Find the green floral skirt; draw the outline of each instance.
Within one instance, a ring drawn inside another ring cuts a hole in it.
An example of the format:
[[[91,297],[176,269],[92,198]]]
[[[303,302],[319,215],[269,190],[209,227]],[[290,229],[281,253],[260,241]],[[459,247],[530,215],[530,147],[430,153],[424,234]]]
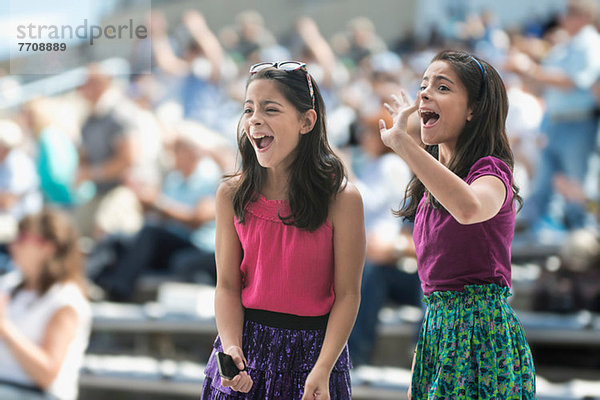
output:
[[[425,298],[428,307],[418,341],[412,380],[412,400],[455,399],[535,399],[535,375],[533,359],[521,325],[507,301],[510,295],[509,288],[493,285],[469,285],[461,292],[451,291],[435,292]]]

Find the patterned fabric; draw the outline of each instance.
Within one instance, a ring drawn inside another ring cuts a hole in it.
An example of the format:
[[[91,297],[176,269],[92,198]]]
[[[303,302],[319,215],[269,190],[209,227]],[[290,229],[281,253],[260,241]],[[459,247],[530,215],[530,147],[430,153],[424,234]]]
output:
[[[300,400],[303,394],[305,381],[319,355],[326,330],[299,330],[275,328],[251,321],[246,321],[243,334],[243,351],[248,362],[247,369],[253,381],[252,389],[247,394],[234,391],[227,387],[222,386],[216,363],[215,355],[217,351],[222,351],[222,345],[218,336],[215,342],[213,352],[206,367],[204,383],[201,400]],[[350,364],[347,346],[338,359],[330,376],[330,390],[331,400],[351,400]]]
[[[507,301],[510,294],[508,288],[495,285],[468,285],[462,292],[454,291],[437,291],[426,297],[428,308],[418,340],[412,383],[412,400],[454,399],[535,399],[535,374],[532,356],[521,325]]]

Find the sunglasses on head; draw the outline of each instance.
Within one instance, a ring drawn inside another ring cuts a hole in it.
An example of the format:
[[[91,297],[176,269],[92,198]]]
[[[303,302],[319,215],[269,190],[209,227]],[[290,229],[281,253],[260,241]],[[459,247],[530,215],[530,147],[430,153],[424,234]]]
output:
[[[309,91],[311,98],[313,111],[315,108],[315,102],[314,91],[312,83],[308,72],[306,66],[306,64],[298,61],[283,61],[281,62],[262,62],[251,66],[249,71],[250,75],[255,74],[262,70],[269,68],[273,68],[289,72],[294,72],[298,70],[303,70],[306,74]]]

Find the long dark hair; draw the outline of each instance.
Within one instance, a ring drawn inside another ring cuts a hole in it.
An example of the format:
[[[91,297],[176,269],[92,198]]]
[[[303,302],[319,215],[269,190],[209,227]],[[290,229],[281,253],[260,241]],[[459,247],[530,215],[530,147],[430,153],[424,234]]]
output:
[[[473,108],[472,119],[465,126],[458,138],[455,151],[452,158],[449,162],[448,168],[457,175],[464,179],[475,162],[483,157],[493,156],[503,161],[513,170],[514,166],[514,160],[505,129],[505,123],[508,111],[508,101],[505,86],[497,71],[488,63],[465,52],[446,50],[437,54],[431,61],[445,61],[450,65],[466,88],[468,97],[468,106]],[[406,190],[404,201],[399,211],[395,211],[395,215],[412,221],[415,217],[418,205],[426,190],[424,184],[414,175]],[[424,149],[439,160],[439,150],[438,145],[428,145]],[[518,186],[513,182],[514,201],[518,202],[519,208],[522,204]],[[435,208],[443,208],[439,203],[429,192],[427,202]]]
[[[314,89],[315,107],[317,119],[313,129],[306,134],[301,135],[296,151],[295,158],[290,167],[290,178],[288,196],[291,215],[278,215],[283,223],[311,231],[315,230],[327,220],[330,199],[342,189],[347,175],[341,160],[335,155],[328,142],[325,119],[325,106],[316,82],[308,75]],[[234,174],[226,177],[239,177],[235,184],[233,202],[234,212],[239,222],[244,223],[246,206],[256,199],[266,179],[266,169],[259,164],[253,147],[242,128],[240,119],[238,126],[238,146],[241,156],[241,168]],[[295,71],[286,71],[273,68],[268,68],[251,75],[248,80],[246,87],[253,81],[260,79],[272,80],[287,100],[302,114],[313,108],[312,98],[309,91],[306,71],[302,69]]]
[[[44,209],[40,213],[26,216],[19,222],[19,233],[34,233],[54,245],[55,250],[52,256],[43,263],[39,279],[39,295],[43,295],[55,284],[70,281],[76,283],[84,293],[86,292],[83,268],[83,256],[78,245],[79,235],[71,218],[62,212],[50,209]],[[15,288],[13,294],[22,288],[25,284],[24,282]]]

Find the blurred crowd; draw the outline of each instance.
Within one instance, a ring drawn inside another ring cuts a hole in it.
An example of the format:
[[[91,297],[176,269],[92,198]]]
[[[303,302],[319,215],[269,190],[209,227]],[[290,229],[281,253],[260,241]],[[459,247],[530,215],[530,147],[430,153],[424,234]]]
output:
[[[376,22],[360,16],[348,22],[345,30],[325,39],[313,18],[300,17],[288,33],[274,35],[260,14],[251,10],[240,12],[230,26],[213,31],[200,11],[188,10],[176,21],[170,21],[158,10],[149,15],[152,39],[140,41],[129,62],[132,75],[126,80],[116,78],[103,64],[89,64],[86,82],[74,92],[32,100],[0,119],[0,218],[1,266],[5,272],[15,267],[9,249],[18,234],[18,221],[47,207],[58,208],[71,215],[81,233],[80,246],[86,255],[85,276],[109,300],[132,301],[139,276],[149,271],[182,281],[215,284],[214,245],[215,191],[222,177],[237,170],[237,128],[249,66],[262,61],[302,60],[319,85],[327,107],[328,135],[363,196],[368,243],[361,310],[350,342],[356,364],[368,362],[374,339],[377,313],[389,301],[421,308],[421,295],[415,264],[410,224],[395,218],[389,210],[398,209],[411,173],[403,161],[388,150],[379,138],[378,120],[390,118],[381,106],[402,88],[414,96],[419,88],[421,75],[435,53],[442,48],[464,48],[493,64],[503,76],[510,104],[506,129],[516,158],[515,177],[526,203],[517,218],[516,242],[532,245],[557,245],[562,263],[558,270],[543,271],[537,283],[532,307],[538,310],[568,312],[583,309],[600,312],[599,172],[600,44],[598,9],[595,0],[572,0],[563,12],[545,21],[531,20],[519,27],[503,28],[491,12],[471,15],[442,34],[435,30],[423,40],[405,34],[390,44],[378,36]],[[135,56],[152,50],[151,72]],[[409,121],[413,129],[420,129],[417,117]]]

